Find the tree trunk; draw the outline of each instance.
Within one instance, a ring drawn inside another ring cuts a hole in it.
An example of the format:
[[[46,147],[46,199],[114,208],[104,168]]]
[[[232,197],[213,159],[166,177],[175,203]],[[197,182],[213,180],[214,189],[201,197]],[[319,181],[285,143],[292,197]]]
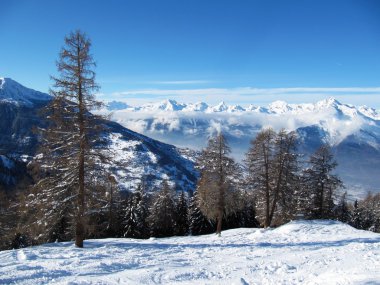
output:
[[[84,125],[82,120],[80,125],[81,139],[80,145],[79,166],[79,184],[78,201],[77,210],[78,210],[76,230],[76,241],[75,243],[77,247],[83,247],[84,233],[84,223],[83,219],[84,215],[84,209],[85,187],[85,168],[84,143],[85,145],[84,138]]]
[[[277,179],[277,183],[272,203],[271,211],[270,211],[268,227],[270,226],[273,219],[274,215],[276,209],[281,186],[283,173],[284,165],[284,159],[282,159],[281,162],[279,172]]]
[[[84,209],[85,187],[85,134],[84,111],[84,106],[82,90],[82,85],[81,78],[79,75],[78,86],[78,98],[79,108],[78,121],[80,137],[79,165],[79,181],[78,204],[78,215],[76,223],[76,236],[75,245],[81,248],[83,247],[84,233],[84,219],[83,221],[84,213]],[[81,74],[80,49],[79,44],[77,48],[78,56],[78,61],[77,66],[78,70],[78,74]]]
[[[76,228],[75,245],[76,247],[83,248],[84,234],[84,226],[83,219],[81,218],[77,220],[76,224]]]
[[[270,226],[270,194],[269,175],[269,159],[268,154],[265,147],[265,144],[262,145],[263,149],[264,158],[265,176],[265,188],[266,186],[265,193],[265,205],[266,203],[265,212],[265,216],[264,227],[266,228]]]
[[[319,215],[318,213],[319,217],[317,218],[323,218],[323,214],[324,210],[323,212],[324,197],[325,193],[324,195],[324,183],[322,183],[321,188],[320,196],[319,207]]]
[[[114,234],[113,229],[114,229],[113,224],[113,211],[114,213],[113,206],[113,190],[112,183],[114,182],[111,182],[110,188],[110,192],[109,209],[109,215],[108,228],[107,226],[109,234]]]
[[[223,211],[219,210],[218,213],[217,221],[217,225],[216,234],[220,235],[219,236],[221,235],[222,227]]]

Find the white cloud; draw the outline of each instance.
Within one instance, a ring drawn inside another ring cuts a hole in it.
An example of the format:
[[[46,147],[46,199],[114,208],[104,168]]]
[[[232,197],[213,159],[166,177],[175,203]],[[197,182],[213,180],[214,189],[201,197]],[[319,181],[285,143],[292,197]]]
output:
[[[120,92],[113,93],[112,95],[117,96],[140,95],[150,95],[163,96],[174,95],[172,96],[181,95],[247,95],[292,94],[317,93],[364,93],[366,94],[371,93],[375,93],[380,94],[380,87],[366,87],[328,88],[310,88],[306,87],[284,88],[262,88],[242,87],[237,88],[215,88],[193,89],[155,89],[131,90]]]
[[[151,136],[157,133],[166,134],[160,139],[168,139],[173,131],[178,131],[178,137],[183,136],[178,143],[183,146],[188,146],[186,143],[194,144],[193,139],[189,140],[188,135],[205,135],[210,136],[222,131],[230,134],[236,137],[245,137],[249,138],[254,136],[256,126],[271,127],[277,131],[284,128],[289,131],[296,130],[297,128],[315,125],[319,125],[331,135],[329,143],[337,144],[349,135],[358,131],[365,124],[369,124],[360,116],[337,117],[336,109],[327,108],[327,109],[315,111],[308,111],[298,114],[284,114],[280,115],[272,114],[250,112],[236,113],[213,113],[191,112],[144,111],[134,111],[122,110],[113,112],[113,119],[125,126],[134,130]],[[144,124],[148,119],[152,122],[148,129],[148,124]],[[197,128],[197,132],[193,132],[193,128]]]
[[[236,104],[247,105],[251,104],[258,105],[266,105],[277,100],[283,100],[289,103],[305,103],[314,102],[331,97],[334,97],[344,103],[359,105],[366,105],[376,108],[380,108],[380,87],[367,87],[323,88],[300,87],[288,88],[264,88],[241,87],[237,88],[212,88],[190,89],[138,89],[112,93],[113,94],[101,94],[100,98],[107,101],[116,100],[123,101],[133,105],[140,105],[146,103],[170,98],[180,102],[193,103],[201,101],[211,104],[215,104],[221,101],[224,101],[230,104]]]
[[[148,83],[153,84],[170,85],[182,85],[199,84],[203,84],[212,83],[212,81],[202,80],[177,80],[175,81],[153,81]]]

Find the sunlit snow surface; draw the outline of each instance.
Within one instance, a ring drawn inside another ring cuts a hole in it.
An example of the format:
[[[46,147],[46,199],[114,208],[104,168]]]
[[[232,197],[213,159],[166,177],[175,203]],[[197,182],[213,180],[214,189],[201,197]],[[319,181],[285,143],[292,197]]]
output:
[[[0,252],[0,284],[380,284],[380,234],[357,230],[339,222],[323,221],[296,221],[275,229],[239,229],[224,231],[221,238],[214,235],[180,237],[144,240],[122,239],[88,240],[83,249],[75,248],[72,242],[49,244],[37,247]]]

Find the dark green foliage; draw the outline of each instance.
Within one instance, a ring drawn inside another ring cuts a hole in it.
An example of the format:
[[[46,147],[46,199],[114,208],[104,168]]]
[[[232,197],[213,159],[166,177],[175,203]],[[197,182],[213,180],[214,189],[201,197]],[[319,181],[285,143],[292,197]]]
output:
[[[225,224],[223,229],[244,228],[256,228],[260,226],[259,222],[256,218],[256,213],[254,201],[252,196],[247,194],[243,195],[241,202],[243,206],[236,211],[225,217],[224,225]]]
[[[195,192],[193,196],[190,200],[188,212],[189,222],[189,233],[192,235],[198,235],[209,234],[215,232],[215,224],[204,215],[203,214],[197,204],[197,192]]]
[[[351,220],[349,223],[356,228],[365,230],[369,230],[375,232],[380,232],[380,193],[373,195],[369,193],[366,198],[361,201],[355,201],[351,216]]]
[[[56,222],[52,228],[50,234],[49,233],[47,242],[56,242],[54,241],[60,242],[70,240],[71,236],[66,230],[70,227],[69,220],[66,215],[62,215]]]
[[[335,219],[345,223],[348,223],[352,218],[352,214],[349,208],[349,206],[346,199],[347,193],[345,192],[340,199],[339,203],[338,203],[334,209],[333,214]]]
[[[175,235],[181,236],[186,235],[189,233],[189,229],[188,208],[188,202],[184,192],[182,190],[181,192],[178,196],[176,203],[175,216],[175,232],[174,230]]]
[[[323,145],[310,157],[309,164],[311,166],[303,171],[303,186],[307,192],[309,197],[307,201],[307,217],[314,219],[324,219],[333,218],[334,200],[336,197],[338,190],[344,186],[338,176],[333,174],[333,172],[337,165],[335,160],[328,145]]]
[[[32,241],[27,234],[17,233],[16,233],[12,240],[10,245],[10,249],[15,249],[24,248],[33,245],[33,243]]]
[[[149,238],[149,231],[147,223],[148,211],[147,201],[147,197],[145,191],[144,186],[140,184],[136,192],[131,195],[133,196],[129,198],[125,210],[125,219],[124,236],[134,238]]]
[[[7,192],[0,185],[0,250],[14,248],[12,245],[18,230],[17,226],[20,214],[18,205],[17,200],[17,195],[13,195]]]
[[[174,194],[167,181],[163,180],[160,191],[156,193],[153,197],[152,204],[149,210],[149,215],[147,219],[150,230],[151,236],[158,237],[168,237],[174,235],[175,223],[175,204],[173,198]]]
[[[125,211],[125,228],[124,237],[139,238],[140,234],[138,230],[137,231],[138,224],[136,216],[136,211],[137,205],[136,207],[137,199],[133,195],[127,202],[126,208]]]

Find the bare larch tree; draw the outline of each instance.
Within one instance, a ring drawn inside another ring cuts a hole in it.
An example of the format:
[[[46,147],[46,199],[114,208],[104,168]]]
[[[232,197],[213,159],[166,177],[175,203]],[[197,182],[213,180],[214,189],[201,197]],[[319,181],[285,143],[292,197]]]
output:
[[[239,195],[239,191],[236,190],[238,184],[239,166],[233,159],[229,157],[230,149],[226,139],[223,134],[220,133],[208,141],[208,145],[202,152],[197,162],[197,166],[201,174],[197,187],[197,192],[198,204],[201,211],[205,216],[212,220],[215,220],[217,224],[216,233],[220,235],[222,230],[222,223],[223,217],[233,211],[238,210],[240,202]]]
[[[100,175],[104,169],[101,165],[104,161],[99,149],[102,138],[102,120],[89,112],[101,105],[94,97],[94,92],[98,90],[98,86],[95,81],[95,63],[90,52],[91,43],[87,35],[78,30],[69,34],[65,39],[65,43],[60,53],[57,65],[59,76],[51,78],[54,82],[53,88],[50,92],[53,98],[47,109],[47,115],[49,123],[48,127],[42,130],[43,147],[39,160],[39,166],[43,175],[36,185],[33,198],[43,209],[40,224],[46,225],[44,230],[47,236],[55,236],[56,231],[65,231],[68,224],[74,236],[76,247],[82,247],[86,232],[85,212],[87,207],[92,207],[102,199],[98,197],[97,202],[88,201],[95,196],[96,189],[104,189],[98,185],[102,184],[101,176],[107,184],[107,175]]]
[[[297,154],[295,153],[296,137],[293,132],[287,133],[283,130],[277,133],[271,129],[265,129],[260,131],[256,138],[251,142],[251,146],[246,155],[245,162],[248,171],[247,180],[247,185],[256,193],[257,209],[262,218],[264,227],[270,227],[277,212],[282,212],[281,215],[289,215],[285,212],[291,208],[290,198],[292,198],[296,187],[298,171]]]

